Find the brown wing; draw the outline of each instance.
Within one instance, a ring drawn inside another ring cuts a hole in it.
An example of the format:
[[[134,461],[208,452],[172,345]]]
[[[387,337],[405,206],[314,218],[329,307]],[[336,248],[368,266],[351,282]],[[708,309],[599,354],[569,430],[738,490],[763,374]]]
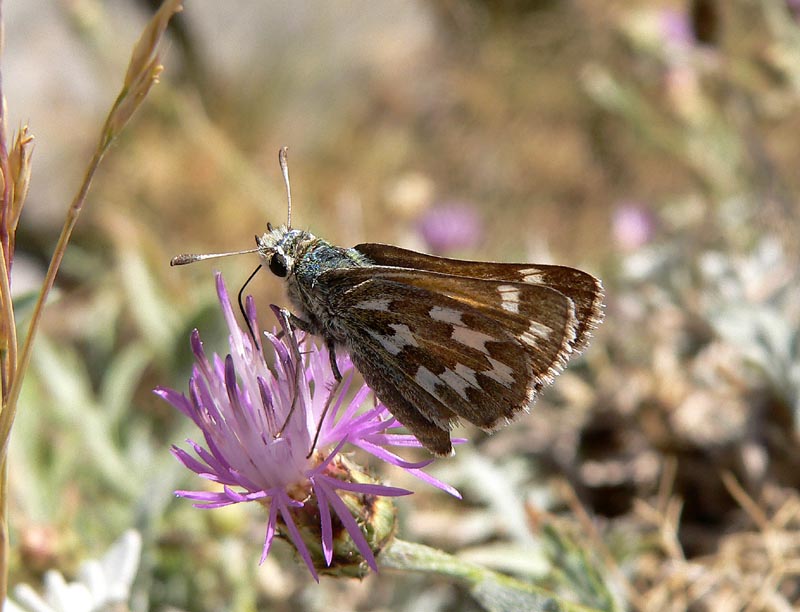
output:
[[[583,271],[562,266],[531,264],[517,264],[482,262],[451,259],[424,254],[390,245],[367,243],[353,247],[378,265],[428,271],[471,278],[504,281],[547,286],[559,291],[573,301],[578,324],[572,347],[577,352],[583,351],[588,343],[591,333],[603,320],[603,288],[600,280]]]
[[[572,301],[556,290],[543,285],[469,278],[431,272],[377,266],[360,269],[334,270],[321,274],[317,282],[345,337],[352,360],[370,386],[398,419],[415,434],[426,447],[439,454],[450,453],[449,429],[460,417],[489,430],[529,405],[535,394],[563,368],[572,350],[577,324]]]

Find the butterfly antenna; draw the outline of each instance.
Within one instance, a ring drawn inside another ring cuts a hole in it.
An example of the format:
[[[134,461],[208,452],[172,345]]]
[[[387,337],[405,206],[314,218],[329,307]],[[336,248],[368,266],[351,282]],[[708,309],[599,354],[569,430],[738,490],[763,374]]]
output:
[[[288,147],[284,146],[279,150],[279,162],[285,183],[287,195],[287,227],[291,227],[291,206],[292,202],[288,168],[288,161],[287,157],[288,153]]]
[[[184,265],[204,260],[232,256],[257,252],[260,248],[256,247],[256,248],[231,252],[221,253],[199,254],[183,254],[173,257],[170,262],[170,266],[175,266]]]

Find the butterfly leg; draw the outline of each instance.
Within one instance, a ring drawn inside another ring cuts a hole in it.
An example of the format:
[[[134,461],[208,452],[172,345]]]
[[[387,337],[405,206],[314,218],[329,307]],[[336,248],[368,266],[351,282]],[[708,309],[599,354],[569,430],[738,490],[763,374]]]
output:
[[[311,456],[318,442],[324,420],[331,406],[341,387],[343,379],[337,364],[335,346],[333,340],[326,340],[331,368],[335,379],[335,383],[329,394],[319,420],[311,447],[306,458]],[[295,387],[291,406],[286,418],[276,437],[281,435],[288,423],[295,409],[300,384],[304,373],[301,354],[297,343],[293,337],[292,345],[296,360],[295,375]],[[279,314],[283,324],[283,329],[279,332],[278,337],[285,333],[291,332],[293,328],[297,328],[307,333],[314,333],[311,324],[284,309],[280,309]]]
[[[290,344],[293,350],[295,361],[295,369],[294,392],[292,398],[292,403],[285,419],[275,437],[280,437],[288,424],[294,412],[302,378],[304,375],[303,362],[299,347],[292,331],[295,326],[308,334],[311,325],[284,309],[279,309],[278,313],[282,323],[282,328],[278,335],[279,339],[285,333],[291,336]]]
[[[312,324],[302,319],[285,309],[280,309],[281,316],[286,318],[287,323],[290,329],[293,328],[299,329],[308,334],[314,334],[314,329]],[[277,339],[282,339],[285,334],[285,330],[281,328],[276,335]]]
[[[342,376],[338,368],[338,365],[336,359],[336,354],[335,345],[332,340],[326,340],[326,344],[329,354],[329,358],[332,372],[337,383],[342,381]]]
[[[337,394],[341,386],[343,377],[338,368],[336,358],[335,343],[331,340],[326,340],[326,345],[328,349],[330,364],[336,382],[332,388],[320,417],[312,444],[306,459],[310,457],[314,450],[318,441],[323,423],[325,419],[333,399]]]
[[[307,451],[306,460],[310,457],[319,442],[319,436],[322,431],[322,424],[325,420],[334,398],[338,395],[342,385],[342,377],[336,364],[336,355],[331,344],[329,344],[330,348],[328,350],[331,356],[331,367],[334,368],[333,373],[336,381],[331,389],[317,424],[317,430],[314,434],[314,439],[311,443],[311,448]]]
[[[342,375],[340,372],[336,359],[335,345],[333,341],[334,340],[326,339],[326,346],[328,349],[331,368],[332,372],[337,383],[342,380]],[[287,313],[290,326],[299,329],[304,332],[310,334],[314,334],[315,332],[313,325],[291,313]],[[278,338],[282,337],[279,333]]]

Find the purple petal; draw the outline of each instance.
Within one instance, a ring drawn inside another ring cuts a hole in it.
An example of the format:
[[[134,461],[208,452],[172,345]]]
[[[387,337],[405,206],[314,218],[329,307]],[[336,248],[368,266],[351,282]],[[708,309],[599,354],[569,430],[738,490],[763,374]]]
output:
[[[284,522],[286,524],[290,538],[309,569],[316,582],[319,582],[319,577],[311,558],[310,553],[299,532],[289,510],[288,502],[290,497],[282,490],[280,493],[273,498],[273,504],[278,503],[280,512]]]
[[[371,442],[381,445],[387,445],[401,447],[410,447],[419,448],[422,446],[415,436],[408,434],[374,434],[369,437]]]
[[[209,471],[210,467],[199,461],[182,449],[174,445],[170,447],[170,452],[186,467],[202,477],[213,479],[217,476]]]
[[[252,295],[248,295],[245,299],[245,315],[250,323],[254,335],[257,339],[260,334],[257,319],[257,313],[255,305],[255,301]]]
[[[272,393],[268,383],[263,377],[259,376],[257,379],[257,383],[262,403],[264,416],[268,431],[262,433],[277,432],[279,428],[279,424],[275,421],[275,413]],[[265,445],[268,440],[264,440]]]
[[[220,381],[224,381],[224,361],[215,353],[213,356],[213,376],[209,377],[209,381],[213,383],[219,383]]]
[[[284,364],[290,359],[288,350],[284,344],[277,338],[277,336],[269,332],[264,332],[264,336],[269,340],[276,354],[276,362]]]
[[[224,374],[225,378],[225,386],[228,394],[228,398],[232,405],[233,409],[233,414],[241,413],[240,394],[237,382],[233,359],[231,355],[227,355],[225,361],[225,370]]]
[[[196,361],[195,366],[193,369],[193,376],[202,376],[208,379],[210,379],[213,375],[212,369],[204,350],[203,345],[198,330],[194,329],[190,337],[190,345]]]
[[[368,543],[357,523],[353,517],[350,511],[332,488],[329,492],[329,501],[331,505],[363,557],[371,568],[377,572],[378,568],[374,556]],[[319,485],[324,488],[330,479],[326,478],[321,482],[317,481],[314,485]]]
[[[408,473],[433,486],[459,499],[463,499],[459,491],[450,485],[441,481],[427,473],[417,469],[408,469]]]
[[[278,320],[284,334],[286,338],[294,335],[288,320],[286,313],[287,312],[274,304],[270,304],[270,308]]]
[[[347,440],[348,439],[342,439],[337,445],[328,455],[325,459],[306,473],[310,477],[315,474],[321,474],[327,467],[343,447]]]
[[[328,420],[332,423],[337,421],[336,416],[339,412],[346,396],[350,388],[353,378],[353,373],[352,371],[343,378],[340,384],[337,398],[335,403],[330,406]]]
[[[223,460],[218,459],[218,457],[214,455],[191,439],[187,439],[186,443],[190,445],[195,452],[208,466],[218,477],[223,478],[230,474],[230,466]]]
[[[267,557],[276,531],[278,504],[273,500],[273,501],[270,505],[270,508],[267,529],[261,557],[259,562],[259,566],[263,564]]]
[[[327,499],[327,495],[325,491],[325,487],[318,487],[314,489],[317,497],[321,526],[323,552],[327,567],[331,564],[333,552],[332,531],[332,524],[329,505]]]
[[[347,422],[353,419],[354,416],[363,404],[371,390],[367,385],[363,385],[354,396],[345,412],[340,418],[340,422]]]
[[[211,424],[216,425],[225,421],[220,413],[211,391],[203,378],[193,376],[190,380],[189,390],[192,403],[196,408],[196,415],[192,418],[200,429],[206,431],[210,422]]]
[[[194,408],[188,398],[183,394],[175,390],[165,387],[158,386],[154,389],[154,393],[169,403],[185,415],[194,420]]]
[[[250,498],[246,495],[244,495],[235,491],[226,485],[223,487],[224,491],[228,498],[235,502],[239,502],[250,501]]]
[[[418,469],[426,467],[432,463],[435,459],[429,459],[418,462],[410,462],[405,460],[401,457],[382,447],[363,439],[361,440],[353,440],[353,444],[361,448],[381,460],[404,469]]]
[[[201,501],[230,501],[228,497],[222,492],[201,491],[181,490],[175,490],[174,495],[181,497]]]
[[[239,337],[241,337],[241,329],[239,328],[234,315],[230,299],[223,279],[221,273],[217,271],[215,274],[217,293],[226,323],[232,335]]]
[[[192,491],[176,490],[175,495],[184,498],[198,500],[203,503],[196,503],[192,506],[199,509],[214,509],[229,506],[237,503],[227,498],[223,493],[213,494],[203,491]]]
[[[253,501],[266,498],[267,497],[271,497],[272,493],[268,491],[255,491],[243,494],[234,491],[225,485],[225,492],[230,496],[234,497],[238,500],[245,501]]]
[[[227,507],[236,503],[229,500],[221,502],[213,503],[195,503],[191,506],[198,509],[209,510]]]
[[[217,481],[223,484],[243,486],[242,487],[251,491],[256,491],[262,488],[252,482],[243,474],[239,471],[232,468],[221,454],[217,452],[213,455],[193,441],[187,438],[186,442],[191,445],[193,449],[203,461],[205,461],[214,472]],[[218,455],[221,459],[217,459]]]
[[[336,479],[322,474],[319,474],[314,477],[314,483],[321,479],[328,483],[331,488],[345,490],[361,494],[366,494],[382,496],[392,496],[392,497],[409,495],[414,492],[396,487],[391,487],[384,485],[364,483],[355,483]]]

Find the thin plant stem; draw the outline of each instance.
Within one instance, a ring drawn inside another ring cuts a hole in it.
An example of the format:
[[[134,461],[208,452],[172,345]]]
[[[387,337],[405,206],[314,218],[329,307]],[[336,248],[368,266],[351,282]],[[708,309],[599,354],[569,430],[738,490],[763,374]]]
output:
[[[106,137],[104,128],[104,133],[84,176],[83,182],[68,211],[64,225],[53,255],[38,299],[35,305],[25,341],[17,367],[10,371],[11,385],[7,395],[3,399],[3,408],[0,416],[0,612],[7,595],[9,554],[8,507],[7,453],[11,429],[16,415],[17,405],[25,373],[30,361],[34,337],[40,323],[47,298],[53,286],[62,260],[94,176],[101,160],[111,141]],[[13,308],[11,309],[10,292],[5,259],[0,257],[0,288],[3,300],[3,317],[8,316],[9,309],[11,318],[3,320],[6,327],[14,328]],[[12,352],[16,355],[15,345]]]
[[[2,405],[7,407],[10,382],[13,378],[17,368],[17,341],[15,319],[11,295],[10,278],[10,272],[7,260],[3,254],[0,258],[0,340],[1,343],[0,350],[0,389],[2,389]],[[0,413],[0,421],[4,418],[5,410]]]
[[[17,341],[10,285],[10,270],[13,252],[13,245],[10,233],[11,232],[12,194],[11,188],[12,182],[8,154],[7,131],[7,122],[2,74],[0,70],[0,175],[3,179],[0,212],[0,244],[2,248],[0,259],[0,327],[0,354],[1,360],[0,381],[2,397],[2,406],[6,406],[10,383],[16,370],[17,360]],[[2,0],[0,0],[0,57],[4,48],[4,28]]]
[[[42,288],[33,310],[32,315],[17,367],[13,377],[5,408],[0,416],[0,456],[5,456],[12,426],[16,412],[16,407],[25,373],[30,362],[33,344],[43,313],[45,303],[52,289],[65,252],[83,206],[95,173],[111,141],[104,131],[103,136],[91,160],[84,176],[82,184],[71,205],[48,268]]]
[[[0,262],[0,314],[3,318],[0,327],[4,346],[0,346],[2,394],[2,409],[0,413],[0,610],[4,604],[7,592],[9,551],[8,540],[8,505],[7,454],[11,431],[15,418],[23,381],[30,363],[33,344],[40,325],[47,299],[53,287],[68,244],[78,220],[97,170],[110,145],[142,102],[162,70],[157,52],[160,41],[171,17],[182,9],[180,0],[164,0],[161,7],[148,24],[134,47],[122,88],[105,121],[96,147],[77,193],[71,203],[30,320],[27,333],[21,352],[17,353],[14,312],[11,299],[9,275],[13,248],[13,234],[16,230],[17,212],[12,211],[12,180],[8,158],[4,106],[0,88],[0,141],[2,158],[0,169],[3,173],[3,206],[0,212],[0,237],[3,241]],[[2,4],[0,0],[0,43],[2,40]]]
[[[10,551],[8,521],[8,502],[6,493],[8,489],[7,457],[3,455],[0,459],[0,612],[5,607],[4,605],[8,588],[8,563],[10,555]]]
[[[10,267],[14,244],[10,238],[10,220],[12,204],[10,166],[8,162],[8,144],[6,138],[7,131],[4,94],[2,84],[2,73],[0,72],[0,151],[0,173],[3,177],[0,228],[0,308],[0,381],[0,395],[2,402],[0,410],[0,421],[5,420],[8,405],[9,387],[16,371],[17,363],[17,341],[15,321],[10,288]],[[8,486],[7,453],[3,450],[0,454],[0,612],[4,608],[8,586],[8,564],[10,553],[8,522],[8,505],[7,494]],[[4,48],[4,25],[2,0],[0,0],[0,57]],[[0,439],[5,442],[7,435]]]

